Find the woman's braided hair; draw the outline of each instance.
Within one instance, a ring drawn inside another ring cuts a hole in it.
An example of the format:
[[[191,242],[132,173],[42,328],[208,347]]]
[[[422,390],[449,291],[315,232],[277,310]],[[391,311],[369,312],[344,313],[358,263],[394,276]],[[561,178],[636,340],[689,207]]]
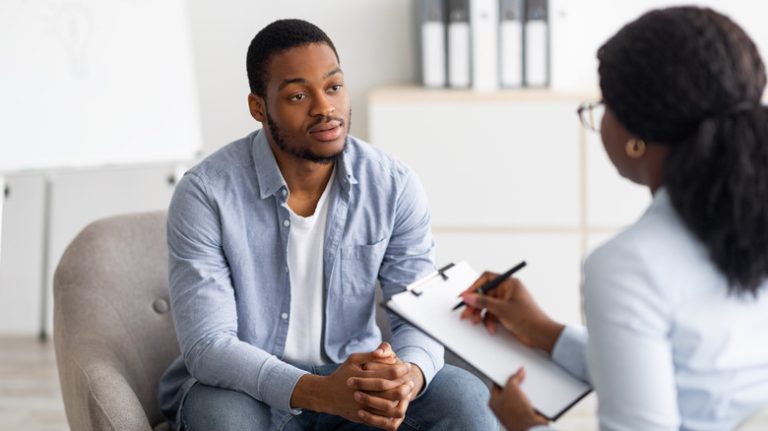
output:
[[[768,112],[760,103],[766,83],[765,68],[755,45],[740,27],[728,18],[710,9],[691,7],[677,7],[651,11],[623,28],[598,50],[600,84],[604,100],[628,131],[644,140],[670,146],[670,154],[666,161],[664,182],[674,207],[687,227],[706,245],[711,259],[728,280],[731,292],[756,294],[768,275]]]

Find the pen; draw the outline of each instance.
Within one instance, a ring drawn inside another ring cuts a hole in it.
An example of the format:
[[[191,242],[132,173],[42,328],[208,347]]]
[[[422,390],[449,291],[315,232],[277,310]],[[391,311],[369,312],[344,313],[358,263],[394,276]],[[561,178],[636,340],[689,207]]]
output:
[[[517,265],[478,288],[475,292],[481,294],[486,294],[494,289],[513,274],[522,268],[526,266],[526,262],[524,260],[517,264]],[[462,301],[453,307],[452,311],[456,310],[463,306],[468,305],[463,301]]]

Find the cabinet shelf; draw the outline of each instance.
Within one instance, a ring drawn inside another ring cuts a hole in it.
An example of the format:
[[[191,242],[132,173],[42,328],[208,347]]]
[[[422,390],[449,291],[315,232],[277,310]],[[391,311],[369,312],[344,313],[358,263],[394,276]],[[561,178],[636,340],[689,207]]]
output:
[[[523,88],[519,89],[502,89],[494,91],[477,91],[466,89],[428,88],[417,86],[395,86],[375,89],[368,96],[369,103],[411,102],[418,101],[441,102],[497,102],[540,101],[544,102],[559,101],[577,101],[598,99],[600,94],[596,91],[559,91],[548,89]]]

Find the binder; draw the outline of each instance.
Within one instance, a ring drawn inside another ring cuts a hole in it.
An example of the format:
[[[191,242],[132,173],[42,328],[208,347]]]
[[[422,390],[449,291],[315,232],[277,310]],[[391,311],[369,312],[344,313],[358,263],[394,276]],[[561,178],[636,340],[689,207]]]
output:
[[[523,0],[501,0],[500,15],[499,40],[500,45],[499,49],[500,55],[500,82],[502,87],[510,88],[521,87],[523,84],[523,17],[524,9]]]
[[[420,41],[421,73],[423,85],[427,87],[444,87],[446,83],[446,52],[445,7],[443,0],[417,0],[415,4],[418,30]]]
[[[532,87],[541,87],[549,85],[549,35],[548,12],[548,4],[547,0],[526,0],[524,32],[525,47],[524,51],[525,55],[525,85]]]
[[[481,91],[491,91],[498,88],[498,38],[499,4],[498,0],[469,0],[470,8],[471,45],[472,61],[472,88]]]
[[[471,85],[470,72],[470,33],[469,10],[469,0],[448,0],[447,5],[448,27],[448,78],[449,86],[455,88],[467,88]]]
[[[522,366],[526,368],[526,379],[521,383],[521,388],[537,411],[550,420],[555,420],[589,393],[591,389],[587,384],[575,378],[551,360],[546,354],[523,345],[507,332],[500,328],[495,335],[490,335],[482,325],[475,325],[459,319],[462,309],[451,311],[459,301],[458,295],[471,285],[480,275],[465,262],[449,265],[408,286],[404,292],[392,296],[384,306],[436,340],[495,383],[504,387],[508,378]]]

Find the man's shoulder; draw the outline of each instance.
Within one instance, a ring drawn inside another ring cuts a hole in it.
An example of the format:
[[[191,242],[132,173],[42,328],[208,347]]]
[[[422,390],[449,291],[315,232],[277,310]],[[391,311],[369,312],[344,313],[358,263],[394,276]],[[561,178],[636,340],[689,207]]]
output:
[[[256,131],[244,137],[225,145],[208,156],[191,168],[188,172],[206,181],[213,180],[224,174],[229,174],[233,172],[233,169],[242,168],[248,168],[253,166],[252,147],[253,140],[258,131]]]
[[[390,177],[402,178],[406,176],[410,173],[410,169],[402,162],[380,148],[374,146],[363,140],[350,135],[348,143],[347,156],[356,176],[383,175]]]

